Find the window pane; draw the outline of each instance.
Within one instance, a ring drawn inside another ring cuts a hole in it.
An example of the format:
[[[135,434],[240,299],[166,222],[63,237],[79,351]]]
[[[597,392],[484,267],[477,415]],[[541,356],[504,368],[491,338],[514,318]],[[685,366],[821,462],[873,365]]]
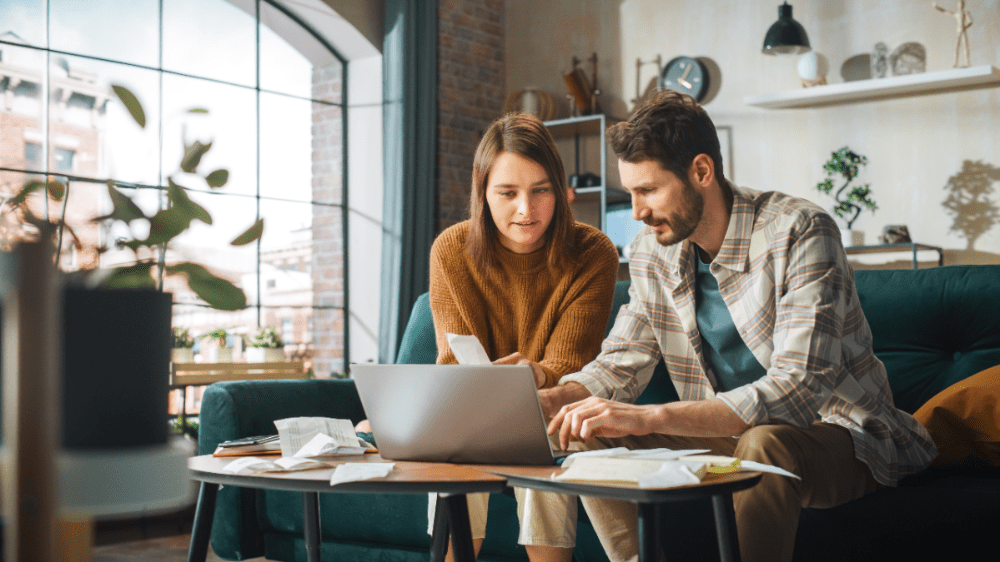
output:
[[[99,179],[111,178],[123,182],[157,185],[159,174],[159,121],[156,114],[159,104],[158,72],[123,65],[76,57],[54,55],[55,62],[50,73],[50,171],[63,164],[56,157],[70,150],[75,153],[72,170],[63,170],[75,175]],[[139,127],[112,89],[111,84],[124,86],[138,98],[146,116],[145,128]]]
[[[194,359],[198,362],[215,362],[221,360],[216,350],[223,348],[229,350],[233,360],[243,360],[241,336],[252,334],[256,321],[256,311],[252,309],[232,312],[221,311],[202,306],[187,304],[178,301],[178,292],[173,290],[174,298],[172,326],[187,328],[194,339]],[[221,328],[228,333],[224,344],[208,336],[207,334]]]
[[[256,305],[255,291],[257,267],[256,244],[233,246],[229,243],[256,221],[256,202],[254,198],[215,193],[188,192],[189,197],[208,211],[214,221],[210,226],[197,220],[192,221],[190,228],[172,241],[167,254],[167,265],[183,262],[193,262],[208,268],[212,273],[233,283],[247,293],[248,306]],[[181,280],[172,280],[171,286],[175,302],[188,303],[202,302]]]
[[[45,55],[39,51],[0,43],[0,166],[12,168],[39,171],[44,169],[40,147],[44,141],[44,128],[42,124],[42,90]]]
[[[45,20],[45,0],[5,0],[0,3],[0,40],[27,44],[39,47],[46,47]],[[5,62],[1,57],[0,62]]]
[[[311,264],[312,260],[311,239],[311,204],[273,201],[261,201],[261,215],[265,222],[263,236],[261,240],[261,304],[267,306],[286,306],[303,307],[312,305],[312,293]]]
[[[202,159],[198,171],[205,175],[217,169],[228,169],[229,181],[220,191],[231,194],[257,195],[256,141],[257,131],[255,119],[256,109],[256,94],[253,90],[191,78],[163,75],[164,101],[164,135],[163,158],[165,176],[179,171],[185,142],[189,144],[197,140],[203,143],[212,142],[212,146]],[[190,113],[191,108],[207,109],[207,113]]]
[[[341,179],[342,153],[340,108],[275,94],[261,93],[260,125],[261,129],[261,162],[260,171],[262,196],[308,202],[312,200],[315,181],[335,182],[338,196]]]
[[[50,36],[52,49],[152,67],[159,66],[159,0],[88,0],[84,2],[77,0],[50,0]]]
[[[308,98],[340,103],[341,99],[341,65],[331,51],[324,46],[311,34],[279,10],[262,1],[261,5],[260,62],[260,77],[262,89]]]
[[[253,0],[206,1],[202,0],[164,0],[164,37],[163,68],[185,74],[209,78],[254,87],[256,83],[256,52],[255,9]]]

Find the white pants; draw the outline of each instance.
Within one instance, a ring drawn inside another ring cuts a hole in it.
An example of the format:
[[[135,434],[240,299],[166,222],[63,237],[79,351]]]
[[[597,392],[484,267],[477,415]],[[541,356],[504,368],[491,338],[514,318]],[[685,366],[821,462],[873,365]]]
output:
[[[577,519],[577,497],[514,487],[514,491],[518,506],[517,514],[520,525],[518,543],[523,545],[571,548],[575,546]],[[484,493],[467,494],[467,499],[472,539],[485,539],[487,519],[489,493]],[[430,493],[428,505],[428,534],[432,534],[437,495]]]

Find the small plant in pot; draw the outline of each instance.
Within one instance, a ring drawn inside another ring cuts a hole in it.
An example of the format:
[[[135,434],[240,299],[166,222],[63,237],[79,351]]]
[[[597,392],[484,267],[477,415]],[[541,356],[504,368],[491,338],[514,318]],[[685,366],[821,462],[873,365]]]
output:
[[[858,175],[860,167],[867,165],[867,158],[853,151],[846,146],[833,153],[831,159],[822,166],[828,177],[816,186],[819,191],[831,195],[838,204],[832,208],[835,215],[844,221],[846,229],[842,231],[844,246],[859,245],[863,243],[863,233],[852,230],[853,225],[863,210],[868,209],[873,212],[878,208],[871,196],[870,184],[858,185],[850,185]],[[834,176],[839,176],[844,181],[834,193]]]
[[[247,363],[255,363],[281,362],[285,361],[284,344],[280,336],[273,327],[265,326],[261,326],[248,341],[249,346],[246,350]]]
[[[193,353],[194,339],[190,334],[188,328],[174,327],[172,330],[172,339],[173,343],[171,353],[171,359],[174,363],[193,362]]]
[[[228,331],[224,328],[218,328],[202,336],[203,341],[210,345],[202,347],[206,351],[204,356],[206,361],[211,363],[230,362],[233,360],[232,349],[227,346],[228,342]]]

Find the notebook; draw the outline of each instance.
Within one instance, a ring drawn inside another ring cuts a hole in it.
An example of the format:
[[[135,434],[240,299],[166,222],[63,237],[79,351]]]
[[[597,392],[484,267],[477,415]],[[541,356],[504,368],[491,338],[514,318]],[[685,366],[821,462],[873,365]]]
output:
[[[402,365],[357,364],[351,366],[351,372],[382,457],[389,460],[518,465],[552,465],[567,452],[552,451],[531,367],[526,365]]]

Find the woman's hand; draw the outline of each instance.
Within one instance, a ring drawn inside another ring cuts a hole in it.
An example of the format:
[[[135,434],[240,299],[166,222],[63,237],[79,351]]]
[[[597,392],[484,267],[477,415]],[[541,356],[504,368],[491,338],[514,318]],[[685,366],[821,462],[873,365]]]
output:
[[[526,364],[531,366],[535,380],[536,388],[542,388],[547,380],[545,372],[538,364],[529,360],[519,352],[515,353],[493,361],[493,365],[521,365]]]
[[[366,419],[359,422],[355,427],[355,431],[359,433],[371,433],[370,422]]]

